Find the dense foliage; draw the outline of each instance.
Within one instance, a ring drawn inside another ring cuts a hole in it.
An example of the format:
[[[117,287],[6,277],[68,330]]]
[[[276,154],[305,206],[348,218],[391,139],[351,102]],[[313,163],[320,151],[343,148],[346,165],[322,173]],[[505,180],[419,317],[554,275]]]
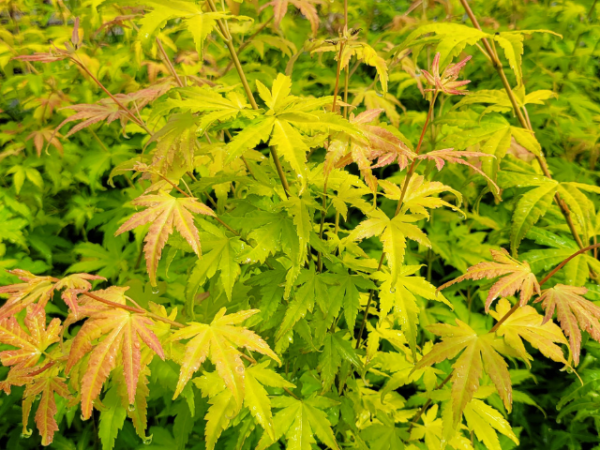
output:
[[[600,151],[600,8],[596,1],[334,0],[161,1],[157,0],[7,0],[0,2],[0,380],[0,448],[12,449],[179,449],[354,448],[363,450],[428,449],[600,449],[600,297],[598,156]]]

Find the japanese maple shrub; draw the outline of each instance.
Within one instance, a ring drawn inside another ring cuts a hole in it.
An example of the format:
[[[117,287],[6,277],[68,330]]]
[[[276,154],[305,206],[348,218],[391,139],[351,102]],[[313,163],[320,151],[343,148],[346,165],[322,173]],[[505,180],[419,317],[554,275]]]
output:
[[[474,13],[467,0],[438,2],[285,0],[236,2],[139,0],[82,2],[12,0],[1,4],[0,59],[4,97],[16,100],[1,111],[0,255],[4,255],[0,310],[1,412],[22,411],[22,439],[0,438],[7,448],[134,448],[143,443],[153,448],[294,449],[505,449],[550,440],[573,449],[598,440],[600,406],[595,396],[600,336],[598,236],[600,232],[596,162],[598,151],[598,34],[596,1],[509,5],[499,1],[476,2]],[[571,56],[562,66],[548,54],[563,45]],[[550,424],[576,413],[576,421],[552,434]],[[542,395],[531,383],[544,379]],[[575,30],[565,23],[577,16]]]

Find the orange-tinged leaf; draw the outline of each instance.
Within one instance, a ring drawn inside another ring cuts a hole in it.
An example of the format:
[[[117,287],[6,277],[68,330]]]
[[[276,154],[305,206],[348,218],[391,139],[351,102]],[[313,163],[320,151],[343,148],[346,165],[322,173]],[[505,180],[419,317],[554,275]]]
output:
[[[64,289],[61,296],[71,311],[76,314],[78,309],[77,296],[88,291],[92,288],[90,281],[97,280],[106,280],[104,277],[82,273],[76,273],[68,276],[62,279],[55,285],[55,289],[58,290]]]
[[[156,272],[162,251],[174,227],[186,240],[197,255],[201,256],[201,247],[198,233],[192,213],[215,216],[214,212],[207,206],[193,198],[177,198],[165,193],[143,196],[132,201],[133,205],[147,207],[147,209],[135,214],[117,230],[116,235],[132,230],[147,223],[152,223],[146,237],[144,249],[148,272],[152,285],[156,287]]]
[[[120,357],[123,365],[123,373],[127,387],[129,403],[134,404],[140,369],[141,353],[141,340],[164,360],[164,352],[156,335],[149,329],[153,324],[152,320],[139,314],[115,308],[92,313],[89,318],[84,324],[73,341],[66,368],[67,374],[85,354],[91,351],[90,357],[82,379],[81,387],[82,399],[82,415],[86,419],[91,416],[93,401],[98,397],[103,385],[110,373],[116,366]],[[93,347],[92,342],[103,337],[97,345]]]
[[[124,110],[111,98],[104,98],[93,104],[80,104],[68,106],[62,109],[70,109],[76,112],[64,120],[56,129],[55,134],[67,123],[83,120],[72,128],[65,136],[65,139],[72,135],[81,130],[103,120],[110,124],[113,121],[119,120],[124,130],[131,114]],[[130,104],[136,110],[140,110],[149,103],[162,95],[169,90],[171,86],[165,83],[149,88],[127,94],[118,93],[114,96],[121,104],[126,106]]]
[[[54,370],[52,370],[35,380],[32,384],[28,386],[24,393],[24,399],[30,398],[35,399],[36,396],[41,394],[39,404],[35,416],[35,422],[38,430],[42,438],[42,445],[45,446],[52,444],[54,433],[59,430],[55,418],[57,411],[55,397],[55,393],[65,398],[70,398],[69,390],[63,379],[56,376]]]
[[[244,385],[245,367],[241,359],[241,353],[236,349],[242,347],[264,354],[281,363],[277,355],[273,352],[265,341],[253,332],[242,327],[233,326],[258,313],[258,310],[243,311],[230,315],[225,315],[226,309],[222,308],[210,324],[194,323],[173,333],[171,340],[191,339],[186,345],[185,355],[182,362],[179,379],[175,393],[174,399],[180,394],[186,384],[204,361],[208,357],[215,366],[219,375],[231,392],[238,406],[241,407],[244,397]]]
[[[7,318],[0,321],[0,343],[6,344],[19,348],[15,350],[7,350],[0,352],[0,360],[4,366],[27,367],[32,367],[36,365],[43,352],[53,343],[58,341],[61,328],[60,319],[53,319],[46,327],[46,315],[44,309],[37,311],[34,306],[27,307],[27,314],[24,321],[29,333],[25,332],[14,317]]]
[[[542,306],[545,311],[544,324],[550,321],[556,308],[558,320],[565,334],[569,339],[571,349],[575,365],[579,364],[581,345],[581,333],[580,329],[588,332],[593,339],[600,342],[600,307],[582,297],[587,293],[587,288],[583,287],[577,287],[558,284],[552,288],[544,290],[536,302],[542,302]]]
[[[523,343],[523,339],[529,342],[532,346],[536,348],[545,356],[555,361],[568,365],[561,349],[556,343],[568,345],[568,342],[559,327],[551,321],[545,322],[543,317],[532,307],[527,305],[517,309],[513,314],[500,325],[496,332],[498,336],[503,336],[506,343],[519,354],[529,367],[533,357],[527,352]],[[511,307],[510,303],[505,299],[501,299],[496,306],[496,311],[490,311],[490,314],[497,320],[506,315]]]
[[[519,261],[509,256],[507,250],[501,249],[500,251],[492,250],[491,251],[494,262],[485,261],[470,267],[465,274],[439,287],[440,290],[464,280],[479,280],[485,278],[491,279],[501,277],[492,287],[489,292],[486,301],[486,312],[489,312],[490,305],[496,298],[509,296],[513,295],[520,290],[520,302],[521,306],[525,306],[532,296],[534,292],[540,294],[540,286],[528,263]]]
[[[52,277],[38,277],[27,271],[19,269],[7,271],[25,282],[17,284],[0,287],[0,294],[9,294],[9,298],[0,309],[0,319],[4,319],[17,313],[31,304],[37,303],[37,309],[43,309],[52,296],[55,288],[55,282],[59,280]]]
[[[469,167],[482,176],[488,181],[490,187],[493,188],[495,195],[499,195],[500,189],[494,181],[480,169],[463,158],[469,158],[490,157],[490,155],[482,152],[466,151],[456,151],[451,148],[446,149],[437,150],[424,154],[418,156],[419,159],[431,160],[435,162],[436,168],[440,171],[444,167],[445,163],[465,165]]]
[[[416,365],[414,370],[418,370],[454,357],[463,351],[453,365],[452,382],[452,412],[455,425],[460,421],[464,409],[471,400],[479,387],[483,369],[491,378],[507,409],[511,410],[512,398],[512,390],[508,368],[504,360],[493,347],[495,337],[491,334],[478,335],[473,329],[463,322],[456,319],[457,327],[446,324],[429,325],[428,330],[442,337],[442,342],[435,345]]]
[[[261,7],[261,10],[269,6],[273,6],[274,25],[278,28],[281,21],[287,12],[289,3],[295,6],[310,23],[313,37],[317,34],[319,23],[319,17],[316,8],[314,4],[321,4],[322,0],[272,0],[271,2],[267,3]]]
[[[415,155],[397,136],[387,129],[377,125],[368,125],[376,119],[383,109],[375,109],[366,111],[350,119],[350,123],[356,126],[362,134],[361,136],[350,136],[345,133],[337,133],[327,149],[325,164],[325,175],[327,176],[334,167],[341,168],[353,162],[357,164],[367,184],[374,193],[377,189],[377,180],[372,173],[373,168],[382,167],[397,162],[402,170]],[[372,161],[378,159],[377,165],[372,165]]]

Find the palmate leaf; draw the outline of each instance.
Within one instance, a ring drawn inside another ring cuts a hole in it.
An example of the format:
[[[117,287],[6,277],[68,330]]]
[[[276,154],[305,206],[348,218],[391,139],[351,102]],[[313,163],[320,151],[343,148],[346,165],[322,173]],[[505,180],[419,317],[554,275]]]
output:
[[[418,156],[419,159],[431,160],[435,162],[436,167],[439,171],[444,167],[445,163],[465,165],[481,175],[488,181],[490,188],[494,191],[495,195],[499,195],[500,191],[494,180],[493,180],[483,171],[463,158],[484,157],[489,157],[490,155],[481,152],[467,151],[456,151],[450,148],[448,149],[437,150],[424,154]]]
[[[435,209],[444,206],[456,211],[460,211],[459,207],[462,201],[462,194],[450,187],[435,181],[431,182],[425,180],[424,176],[420,175],[414,175],[410,180],[404,197],[401,211],[409,211],[414,214],[424,215],[427,219],[430,217],[428,209]],[[401,187],[387,180],[380,180],[380,184],[384,191],[385,196],[393,200],[399,200],[402,194]],[[433,195],[441,193],[445,191],[450,192],[457,198],[457,207]]]
[[[9,298],[0,308],[0,320],[12,316],[32,304],[36,303],[36,308],[43,309],[52,296],[56,287],[55,284],[58,280],[52,277],[39,277],[27,271],[19,269],[15,269],[7,272],[18,277],[23,283],[9,285],[0,287],[0,294],[8,294]]]
[[[434,405],[421,417],[424,425],[416,424],[410,435],[410,440],[419,440],[424,438],[425,444],[428,449],[438,449],[443,448],[442,442],[444,439],[442,419],[437,417],[438,405]],[[457,431],[447,443],[453,448],[465,450],[473,448],[470,441]]]
[[[207,247],[207,251],[195,264],[187,283],[187,295],[192,298],[205,281],[212,278],[219,270],[219,278],[228,299],[232,299],[233,287],[235,282],[241,271],[238,256],[243,245],[237,236],[229,237],[220,229],[205,221],[201,221],[201,227],[208,232]]]
[[[104,397],[102,401],[105,408],[101,411],[98,429],[98,435],[102,444],[103,450],[112,450],[114,447],[115,441],[119,432],[123,427],[127,414],[127,409],[122,406],[117,392],[117,388],[113,385]]]
[[[491,304],[496,298],[514,295],[518,291],[520,291],[520,302],[521,306],[526,305],[534,293],[540,294],[540,286],[528,263],[519,261],[511,257],[506,250],[502,249],[499,251],[490,249],[494,262],[482,262],[467,269],[467,273],[437,288],[440,290],[444,289],[458,282],[465,280],[478,280],[486,278],[491,279],[501,277],[491,288],[486,299],[486,312],[488,312]]]
[[[344,339],[344,330],[337,333],[331,333],[326,336],[323,348],[319,358],[319,364],[317,368],[321,372],[321,376],[323,383],[323,388],[322,392],[328,392],[343,361],[347,361],[357,368],[361,368],[362,364],[350,342]]]
[[[309,148],[301,131],[321,131],[325,132],[342,131],[348,133],[362,135],[353,124],[337,114],[323,112],[323,106],[331,104],[332,99],[328,97],[316,99],[300,99],[291,95],[291,78],[282,74],[277,75],[270,92],[258,79],[256,85],[261,98],[269,109],[267,114],[256,119],[242,131],[228,144],[227,149],[229,153],[226,163],[240,156],[247,150],[256,146],[262,141],[267,142],[276,147],[283,158],[295,172],[303,190],[305,188],[308,171],[306,165],[306,158]]]
[[[353,162],[357,164],[368,186],[375,192],[377,188],[377,180],[372,173],[372,169],[385,166],[397,162],[401,169],[405,168],[416,155],[406,145],[401,138],[388,129],[379,125],[372,124],[384,110],[380,109],[370,109],[350,118],[350,123],[356,126],[362,135],[350,134],[341,132],[336,134],[328,146],[324,167],[325,175],[328,176],[334,168],[341,168]],[[373,160],[378,160],[376,165],[372,165]]]
[[[92,288],[91,281],[107,280],[101,276],[92,275],[85,273],[76,273],[63,278],[55,285],[55,289],[58,290],[64,289],[61,296],[67,306],[72,313],[77,314],[78,312],[78,296],[83,293],[90,291]]]
[[[454,424],[459,424],[463,411],[479,387],[484,367],[486,372],[492,380],[506,408],[510,411],[512,406],[512,388],[507,364],[494,348],[494,335],[487,333],[479,336],[471,327],[456,318],[456,326],[441,324],[428,326],[429,331],[442,337],[442,342],[435,345],[415,366],[415,370],[421,369],[443,361],[447,359],[452,359],[460,353],[459,357],[453,365],[452,382],[452,411]]]
[[[70,393],[64,379],[57,376],[57,368],[52,368],[36,378],[32,383],[27,386],[23,395],[24,401],[24,427],[26,427],[30,410],[33,400],[40,395],[40,399],[35,416],[35,420],[36,426],[42,438],[41,444],[46,447],[52,443],[55,432],[59,430],[55,417],[58,411],[56,406],[55,393],[66,399],[70,399]]]
[[[531,190],[521,196],[514,210],[511,231],[511,246],[513,255],[517,256],[517,250],[520,243],[530,229],[545,215],[553,200],[559,184],[551,181]]]
[[[215,216],[214,212],[207,206],[193,198],[177,198],[165,193],[143,196],[132,201],[132,205],[148,207],[147,209],[135,214],[116,231],[115,236],[148,223],[151,223],[145,242],[144,251],[150,280],[153,286],[157,285],[156,272],[161,254],[169,236],[173,231],[173,226],[184,237],[197,255],[201,256],[201,250],[199,237],[192,213]]]
[[[145,343],[152,351],[164,360],[165,355],[159,340],[150,327],[155,323],[150,319],[140,314],[108,306],[92,300],[87,302],[87,308],[88,318],[77,334],[73,342],[64,372],[69,373],[84,355],[91,352],[87,365],[83,370],[84,374],[81,381],[81,400],[82,416],[87,420],[91,415],[94,401],[98,396],[104,383],[113,369],[120,363],[127,388],[129,404],[135,404],[137,387],[142,364],[141,349],[141,342]],[[115,295],[111,301],[116,300],[116,303],[125,304],[124,289],[119,295]]]
[[[140,22],[139,37],[142,42],[149,41],[156,32],[164,27],[167,21],[176,18],[181,18],[188,31],[192,34],[197,52],[201,54],[204,41],[207,37],[214,29],[219,19],[251,20],[250,18],[243,16],[231,15],[220,12],[204,12],[200,5],[177,0],[170,1],[166,3],[153,0],[144,0],[144,5],[151,6],[154,10],[146,13]]]
[[[533,347],[538,349],[543,355],[557,362],[567,365],[570,365],[565,359],[562,350],[556,343],[568,345],[567,341],[560,328],[552,322],[544,322],[544,318],[532,306],[526,305],[517,309],[509,318],[504,321],[496,331],[498,336],[502,336],[507,344],[516,351],[529,367],[531,367],[530,362],[534,359],[527,351],[523,343],[523,339],[530,343]],[[505,299],[501,299],[496,306],[496,311],[490,311],[490,315],[498,320],[506,315],[511,308],[510,302]]]
[[[119,119],[123,131],[130,118],[130,113],[124,110],[111,98],[104,98],[93,104],[82,104],[72,105],[63,109],[75,110],[75,114],[71,115],[58,125],[55,131],[56,134],[65,124],[81,120],[83,121],[73,127],[64,137],[67,138],[79,131],[101,121],[105,121],[109,124]],[[167,92],[172,87],[168,83],[151,88],[144,89],[127,94],[120,93],[113,96],[122,104],[128,108],[131,103],[135,104],[135,108],[140,110],[149,103]]]
[[[513,441],[518,446],[519,440],[512,430],[510,425],[499,412],[482,401],[474,398],[465,408],[464,413],[468,428],[474,432],[479,441],[483,442],[486,449],[493,450],[503,450],[495,430],[503,434]]]
[[[0,320],[0,343],[9,345],[18,348],[15,350],[5,350],[0,353],[0,360],[4,366],[12,366],[16,368],[23,368],[32,367],[36,365],[42,355],[51,344],[59,341],[59,335],[61,331],[61,324],[60,319],[55,318],[46,326],[46,315],[43,309],[39,310],[32,305],[27,307],[27,313],[24,320],[28,333],[23,330],[15,317],[11,317]]]
[[[434,286],[422,277],[413,275],[420,269],[420,266],[402,266],[398,271],[397,276],[377,275],[377,278],[384,282],[381,285],[379,293],[380,297],[380,320],[383,320],[392,310],[396,319],[400,322],[401,328],[414,356],[416,352],[418,324],[418,320],[420,309],[415,296],[419,296],[429,300],[434,300],[443,302],[452,308],[451,304],[446,300],[444,296],[437,292]]]
[[[326,414],[318,408],[323,407],[317,399],[301,400],[279,397],[276,405],[272,406],[284,408],[274,416],[274,427],[275,433],[274,438],[264,433],[258,444],[257,450],[264,450],[285,435],[287,439],[287,448],[291,450],[310,450],[316,442],[315,436],[329,448],[335,450],[339,449],[329,421]]]
[[[587,288],[583,287],[577,287],[558,284],[552,288],[544,290],[536,301],[536,303],[541,302],[545,312],[543,323],[550,322],[556,309],[557,314],[557,318],[566,336],[568,337],[575,365],[578,365],[580,359],[581,343],[581,330],[587,331],[594,340],[600,342],[600,308],[590,301],[583,297],[587,292]]]
[[[269,367],[269,360],[246,369],[244,377],[244,384],[245,390],[244,405],[269,436],[274,438],[274,433],[271,406],[271,401],[264,386],[279,388],[295,388],[295,386]],[[228,389],[223,380],[216,372],[211,372],[193,380],[194,384],[201,390],[204,396],[209,397],[209,403],[212,405],[206,417],[207,422],[206,433],[207,448],[212,449],[224,429],[228,428],[233,418],[238,414],[241,407],[236,404],[232,391]]]
[[[241,407],[245,392],[243,383],[245,370],[238,347],[242,347],[264,354],[281,363],[277,355],[271,350],[266,342],[253,332],[245,328],[235,326],[258,312],[258,310],[251,310],[243,311],[229,315],[225,315],[226,309],[222,308],[210,324],[194,323],[173,333],[169,340],[177,341],[183,339],[191,339],[186,345],[185,355],[182,362],[179,378],[173,399],[177,397],[181,392],[194,373],[208,357],[216,367],[217,372],[233,395],[234,401]]]
[[[415,222],[422,219],[422,216],[416,215],[398,214],[393,219],[389,219],[385,213],[378,208],[368,214],[368,219],[363,221],[352,231],[348,237],[350,241],[360,240],[378,235],[383,244],[383,248],[392,274],[392,283],[397,278],[399,270],[404,260],[404,256],[407,238],[429,247],[431,246],[429,240],[423,231],[415,225],[409,222]]]
[[[150,166],[154,172],[160,173],[178,183],[180,177],[187,171],[192,171],[194,167],[194,150],[196,142],[196,131],[198,128],[198,119],[190,113],[183,113],[171,115],[168,122],[149,139],[148,144],[156,141],[157,145],[152,154],[152,162]],[[146,191],[155,190],[159,187],[170,187],[167,182],[157,175],[151,172],[149,173],[154,185]]]
[[[310,23],[313,37],[315,37],[317,33],[319,25],[319,17],[315,5],[321,4],[324,2],[320,0],[273,0],[261,7],[261,10],[269,6],[273,8],[274,23],[276,27],[280,26],[281,21],[288,11],[288,6],[290,3],[295,6]]]

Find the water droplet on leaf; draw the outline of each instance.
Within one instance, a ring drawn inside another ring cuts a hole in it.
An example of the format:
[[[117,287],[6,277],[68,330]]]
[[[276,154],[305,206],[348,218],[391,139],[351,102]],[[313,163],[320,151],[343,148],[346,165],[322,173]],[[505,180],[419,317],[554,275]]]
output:
[[[32,435],[33,430],[31,429],[26,429],[26,427],[20,435],[21,438],[26,439],[30,438]]]
[[[155,287],[152,287],[152,294],[158,295],[157,294],[159,293],[159,289],[156,285]]]
[[[142,439],[142,441],[144,445],[150,445],[152,442],[153,435],[151,435]]]
[[[128,407],[128,411],[132,412],[135,411],[136,407],[135,404],[130,404]]]

